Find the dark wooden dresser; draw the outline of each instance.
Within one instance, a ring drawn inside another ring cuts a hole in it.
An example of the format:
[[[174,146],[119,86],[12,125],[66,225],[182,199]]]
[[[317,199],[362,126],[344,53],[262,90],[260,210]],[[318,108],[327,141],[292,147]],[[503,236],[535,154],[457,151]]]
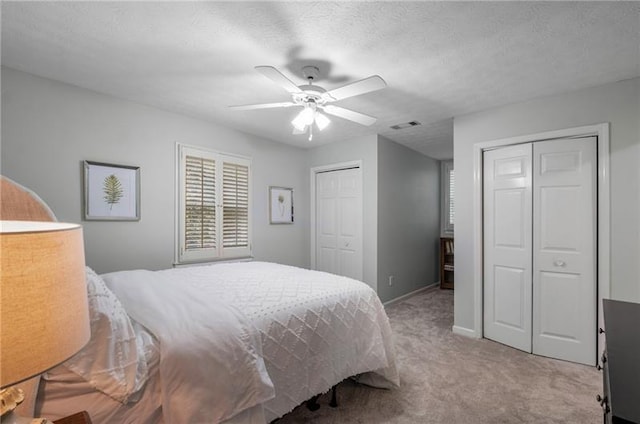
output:
[[[603,394],[596,396],[603,409],[605,424],[624,424],[631,423],[640,424],[640,304],[628,302],[609,300],[605,299],[603,305],[604,313],[606,344],[606,350],[601,359],[601,368],[603,372]]]

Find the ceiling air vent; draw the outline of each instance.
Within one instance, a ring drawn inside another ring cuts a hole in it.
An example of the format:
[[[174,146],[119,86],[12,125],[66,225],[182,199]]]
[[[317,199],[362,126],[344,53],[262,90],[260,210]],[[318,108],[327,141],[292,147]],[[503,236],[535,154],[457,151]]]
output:
[[[421,123],[417,121],[410,121],[410,122],[399,124],[393,125],[389,128],[396,130],[398,130],[415,126],[421,125]]]

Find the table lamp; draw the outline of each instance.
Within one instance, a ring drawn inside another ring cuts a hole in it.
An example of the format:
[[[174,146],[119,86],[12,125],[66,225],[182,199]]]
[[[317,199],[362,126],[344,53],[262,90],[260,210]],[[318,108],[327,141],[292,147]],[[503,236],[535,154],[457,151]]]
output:
[[[52,222],[17,221],[0,221],[0,246],[0,400],[2,404],[2,424],[25,421],[12,411],[24,396],[14,385],[38,375],[65,361],[76,353],[88,342],[90,335],[82,228],[76,224]]]

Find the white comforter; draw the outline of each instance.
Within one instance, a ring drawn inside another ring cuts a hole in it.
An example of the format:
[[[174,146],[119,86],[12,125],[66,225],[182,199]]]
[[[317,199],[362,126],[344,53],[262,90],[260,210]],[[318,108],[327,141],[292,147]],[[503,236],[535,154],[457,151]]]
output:
[[[259,339],[254,328],[242,314],[230,305],[225,305],[214,297],[204,295],[197,287],[156,272],[137,270],[107,274],[103,276],[106,283],[121,301],[130,316],[151,331],[160,340],[160,361],[159,368],[164,422],[169,423],[216,423],[231,417],[244,410],[274,397],[274,389],[265,368],[261,353]]]
[[[193,417],[207,416],[207,422],[218,422],[252,406],[262,408],[267,422],[288,412],[302,402],[352,375],[374,371],[378,378],[366,375],[363,381],[390,386],[399,384],[388,319],[376,293],[364,283],[331,274],[263,262],[247,262],[174,269],[156,272],[130,271],[105,275],[105,281],[121,300],[133,318],[149,328],[160,339],[162,354],[160,369],[163,387],[163,404],[171,407],[164,413],[166,422],[205,422]],[[271,381],[275,387],[275,398],[270,385]],[[228,356],[224,356],[225,347],[229,348]],[[223,325],[223,318],[231,321]]]

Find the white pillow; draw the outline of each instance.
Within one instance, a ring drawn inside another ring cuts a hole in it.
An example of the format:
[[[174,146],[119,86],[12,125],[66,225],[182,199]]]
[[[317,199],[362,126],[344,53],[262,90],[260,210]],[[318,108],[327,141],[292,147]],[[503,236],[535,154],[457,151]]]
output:
[[[132,396],[143,387],[148,378],[148,366],[144,353],[143,346],[138,346],[133,326],[131,321],[119,299],[107,287],[101,277],[87,266],[86,275],[91,332],[91,337],[87,345],[78,353],[62,365],[79,375],[97,389],[118,401],[124,403],[137,400],[137,396]]]

